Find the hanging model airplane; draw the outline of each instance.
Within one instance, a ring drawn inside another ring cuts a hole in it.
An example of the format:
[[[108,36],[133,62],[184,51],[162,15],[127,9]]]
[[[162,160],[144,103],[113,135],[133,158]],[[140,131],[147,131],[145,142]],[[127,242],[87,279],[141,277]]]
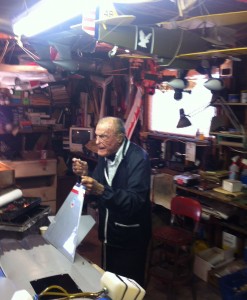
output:
[[[245,47],[238,48],[231,45],[235,40],[229,37],[220,41],[221,37],[218,38],[218,34],[233,32],[233,28],[223,26],[230,26],[243,23],[246,23],[247,15],[247,11],[236,12],[198,16],[178,21],[164,22],[157,24],[160,27],[135,26],[131,25],[125,26],[105,26],[105,23],[100,22],[99,33],[99,40],[115,45],[139,52],[139,55],[146,55],[152,57],[156,57],[160,64],[166,67],[181,68],[185,69],[193,68],[197,65],[196,59],[201,59],[203,54],[208,57],[215,55],[222,57],[227,57],[231,53],[235,55],[241,55],[246,54]],[[196,32],[199,28],[212,30],[207,36]],[[124,53],[122,57],[129,58],[132,56]],[[228,49],[222,49],[223,46]]]
[[[14,47],[18,46],[18,40],[13,34],[0,33],[0,39],[4,42],[4,46],[0,58],[0,88],[16,88],[20,90],[29,90],[34,88],[38,86],[42,83],[56,81],[53,75],[49,73],[46,69],[38,65],[17,65],[9,64],[5,63],[4,59],[8,51],[12,51]]]
[[[30,90],[36,87],[41,85],[43,83],[52,82],[56,80],[53,75],[49,73],[46,69],[41,67],[37,65],[16,65],[0,64],[0,88],[9,88],[21,90]]]
[[[169,22],[163,22],[156,24],[159,26],[163,28],[170,29],[180,28],[186,30],[192,30],[200,28],[204,28],[224,26],[229,26],[244,23],[246,23],[247,17],[247,11],[238,11],[236,12],[231,12],[216,14],[211,14],[193,17],[181,20]]]
[[[84,10],[82,18],[82,24],[71,26],[72,28],[61,32],[40,34],[34,37],[27,38],[26,40],[35,51],[35,55],[29,54],[35,61],[39,65],[47,69],[52,73],[63,70],[74,73],[87,72],[103,75],[107,74],[111,72],[111,68],[105,60],[99,59],[89,54],[94,54],[97,44],[97,37],[96,26],[98,22],[102,22],[113,25],[118,24],[124,25],[128,24],[134,20],[136,16],[128,15],[118,15],[113,4],[107,6],[105,2],[99,10],[99,20],[95,21],[97,13],[96,8],[94,9]]]

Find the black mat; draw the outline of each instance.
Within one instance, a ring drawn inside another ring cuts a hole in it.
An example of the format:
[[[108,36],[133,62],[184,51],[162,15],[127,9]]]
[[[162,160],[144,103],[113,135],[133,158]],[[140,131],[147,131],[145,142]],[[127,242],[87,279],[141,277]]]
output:
[[[70,276],[69,274],[62,274],[60,275],[56,275],[35,280],[30,282],[36,294],[40,294],[42,291],[51,286],[54,285],[60,286],[66,290],[69,294],[78,293],[82,292],[77,285]],[[54,296],[43,296],[42,299],[54,299]],[[57,300],[58,299],[63,297],[56,296]],[[51,291],[55,292],[55,289]],[[59,290],[56,291],[59,292]]]

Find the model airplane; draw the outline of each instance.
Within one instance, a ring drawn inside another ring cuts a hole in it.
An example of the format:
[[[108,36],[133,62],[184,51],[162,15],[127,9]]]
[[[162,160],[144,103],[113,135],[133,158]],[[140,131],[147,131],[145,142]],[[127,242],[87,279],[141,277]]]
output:
[[[133,15],[119,15],[113,3],[107,3],[109,4],[104,3],[99,6],[99,18],[96,20],[95,21],[96,24],[104,24],[105,28],[107,25],[116,26],[124,26],[129,25],[137,18]]]
[[[246,23],[247,17],[247,11],[238,11],[236,12],[232,12],[216,14],[211,14],[193,17],[181,20],[169,22],[162,22],[157,24],[157,25],[163,27],[161,28],[171,29],[180,28],[186,30],[192,30],[200,28],[204,28],[224,26],[229,26],[244,23]]]
[[[214,56],[219,57],[227,57],[230,55],[242,55],[246,54],[245,47],[233,47],[235,40],[229,35],[221,39],[221,34],[226,34],[231,33],[235,30],[227,26],[246,23],[247,15],[247,11],[239,11],[227,13],[198,16],[178,21],[166,22],[158,23],[158,27],[154,26],[148,27],[128,25],[129,26],[107,26],[99,25],[99,29],[98,40],[104,42],[131,50],[137,55],[145,55],[149,58],[156,58],[159,64],[165,67],[175,68],[190,69],[194,68],[198,65],[196,61],[205,58],[210,58]],[[209,30],[209,34],[205,35],[198,33],[200,28]],[[121,54],[120,57],[131,58],[132,54]],[[222,49],[223,45],[226,49]]]
[[[37,65],[16,65],[0,64],[0,88],[10,88],[22,90],[30,90],[35,88],[43,83],[52,82],[56,80],[53,75],[49,73],[46,69],[41,67]]]
[[[133,16],[119,16],[116,11],[114,5],[108,5],[104,4],[99,10],[100,19],[96,20],[96,10],[91,9],[87,11],[85,11],[82,17],[82,24],[74,26],[72,29],[52,34],[40,35],[29,39],[28,41],[36,53],[39,58],[34,60],[40,65],[54,73],[57,69],[72,72],[84,71],[88,72],[105,74],[111,71],[104,62],[88,57],[84,58],[84,54],[91,54],[95,52],[96,44],[95,31],[95,24],[98,22],[105,25],[112,24],[128,24],[136,18]],[[51,48],[53,51],[53,55],[51,55]],[[77,27],[81,25],[81,29]]]
[[[129,58],[133,58],[133,54],[145,58],[155,58],[163,67],[189,69],[195,68],[198,63],[194,60],[202,58],[196,53],[202,53],[210,55],[210,51],[227,56],[233,49],[215,50],[212,45],[212,40],[206,38],[195,32],[194,29],[216,26],[226,26],[245,22],[247,11],[239,12],[200,16],[173,22],[165,22],[148,26],[131,25],[135,18],[133,15],[118,15],[114,6],[106,7],[105,5],[99,9],[99,17],[96,19],[96,9],[91,20],[95,26],[95,30],[90,34],[86,32],[86,26],[87,14],[83,15],[81,27],[57,33],[41,35],[26,40],[34,50],[34,53],[28,53],[34,60],[39,65],[46,69],[53,74],[58,71],[65,70],[74,73],[82,71],[106,75],[110,72],[109,65],[104,61],[95,59],[93,55],[96,48],[102,42],[124,49],[128,49],[134,52],[130,54],[121,54],[120,57]],[[117,50],[115,55],[119,55]]]
[[[178,59],[183,58],[181,59],[195,60],[208,59],[218,57],[224,57],[226,58],[230,56],[237,56],[246,55],[247,53],[247,47],[239,47],[239,48],[219,49],[212,50],[201,52],[195,52],[184,54],[177,55],[177,56]]]

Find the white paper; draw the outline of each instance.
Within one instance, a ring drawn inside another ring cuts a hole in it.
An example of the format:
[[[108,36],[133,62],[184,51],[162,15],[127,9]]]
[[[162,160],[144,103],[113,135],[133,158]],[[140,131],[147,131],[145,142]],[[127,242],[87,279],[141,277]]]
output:
[[[196,144],[192,142],[187,142],[186,145],[186,160],[189,161],[195,162],[196,154]]]

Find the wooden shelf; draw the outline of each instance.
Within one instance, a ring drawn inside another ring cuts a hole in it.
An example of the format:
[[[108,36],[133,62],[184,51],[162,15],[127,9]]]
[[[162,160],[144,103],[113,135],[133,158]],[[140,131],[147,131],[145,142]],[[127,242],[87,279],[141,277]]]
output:
[[[39,105],[35,104],[20,104],[10,103],[12,104],[1,105],[0,107],[38,107],[36,108],[43,107],[49,107],[52,105],[50,104],[37,104]]]
[[[210,105],[214,106],[220,106],[224,105],[233,106],[247,106],[247,103],[235,102],[228,102],[223,104],[219,103],[218,104],[217,102]]]
[[[210,135],[213,135],[217,137],[217,142],[219,145],[223,145],[231,147],[236,147],[245,148],[247,147],[246,140],[246,136],[238,133],[219,132],[210,132]]]

